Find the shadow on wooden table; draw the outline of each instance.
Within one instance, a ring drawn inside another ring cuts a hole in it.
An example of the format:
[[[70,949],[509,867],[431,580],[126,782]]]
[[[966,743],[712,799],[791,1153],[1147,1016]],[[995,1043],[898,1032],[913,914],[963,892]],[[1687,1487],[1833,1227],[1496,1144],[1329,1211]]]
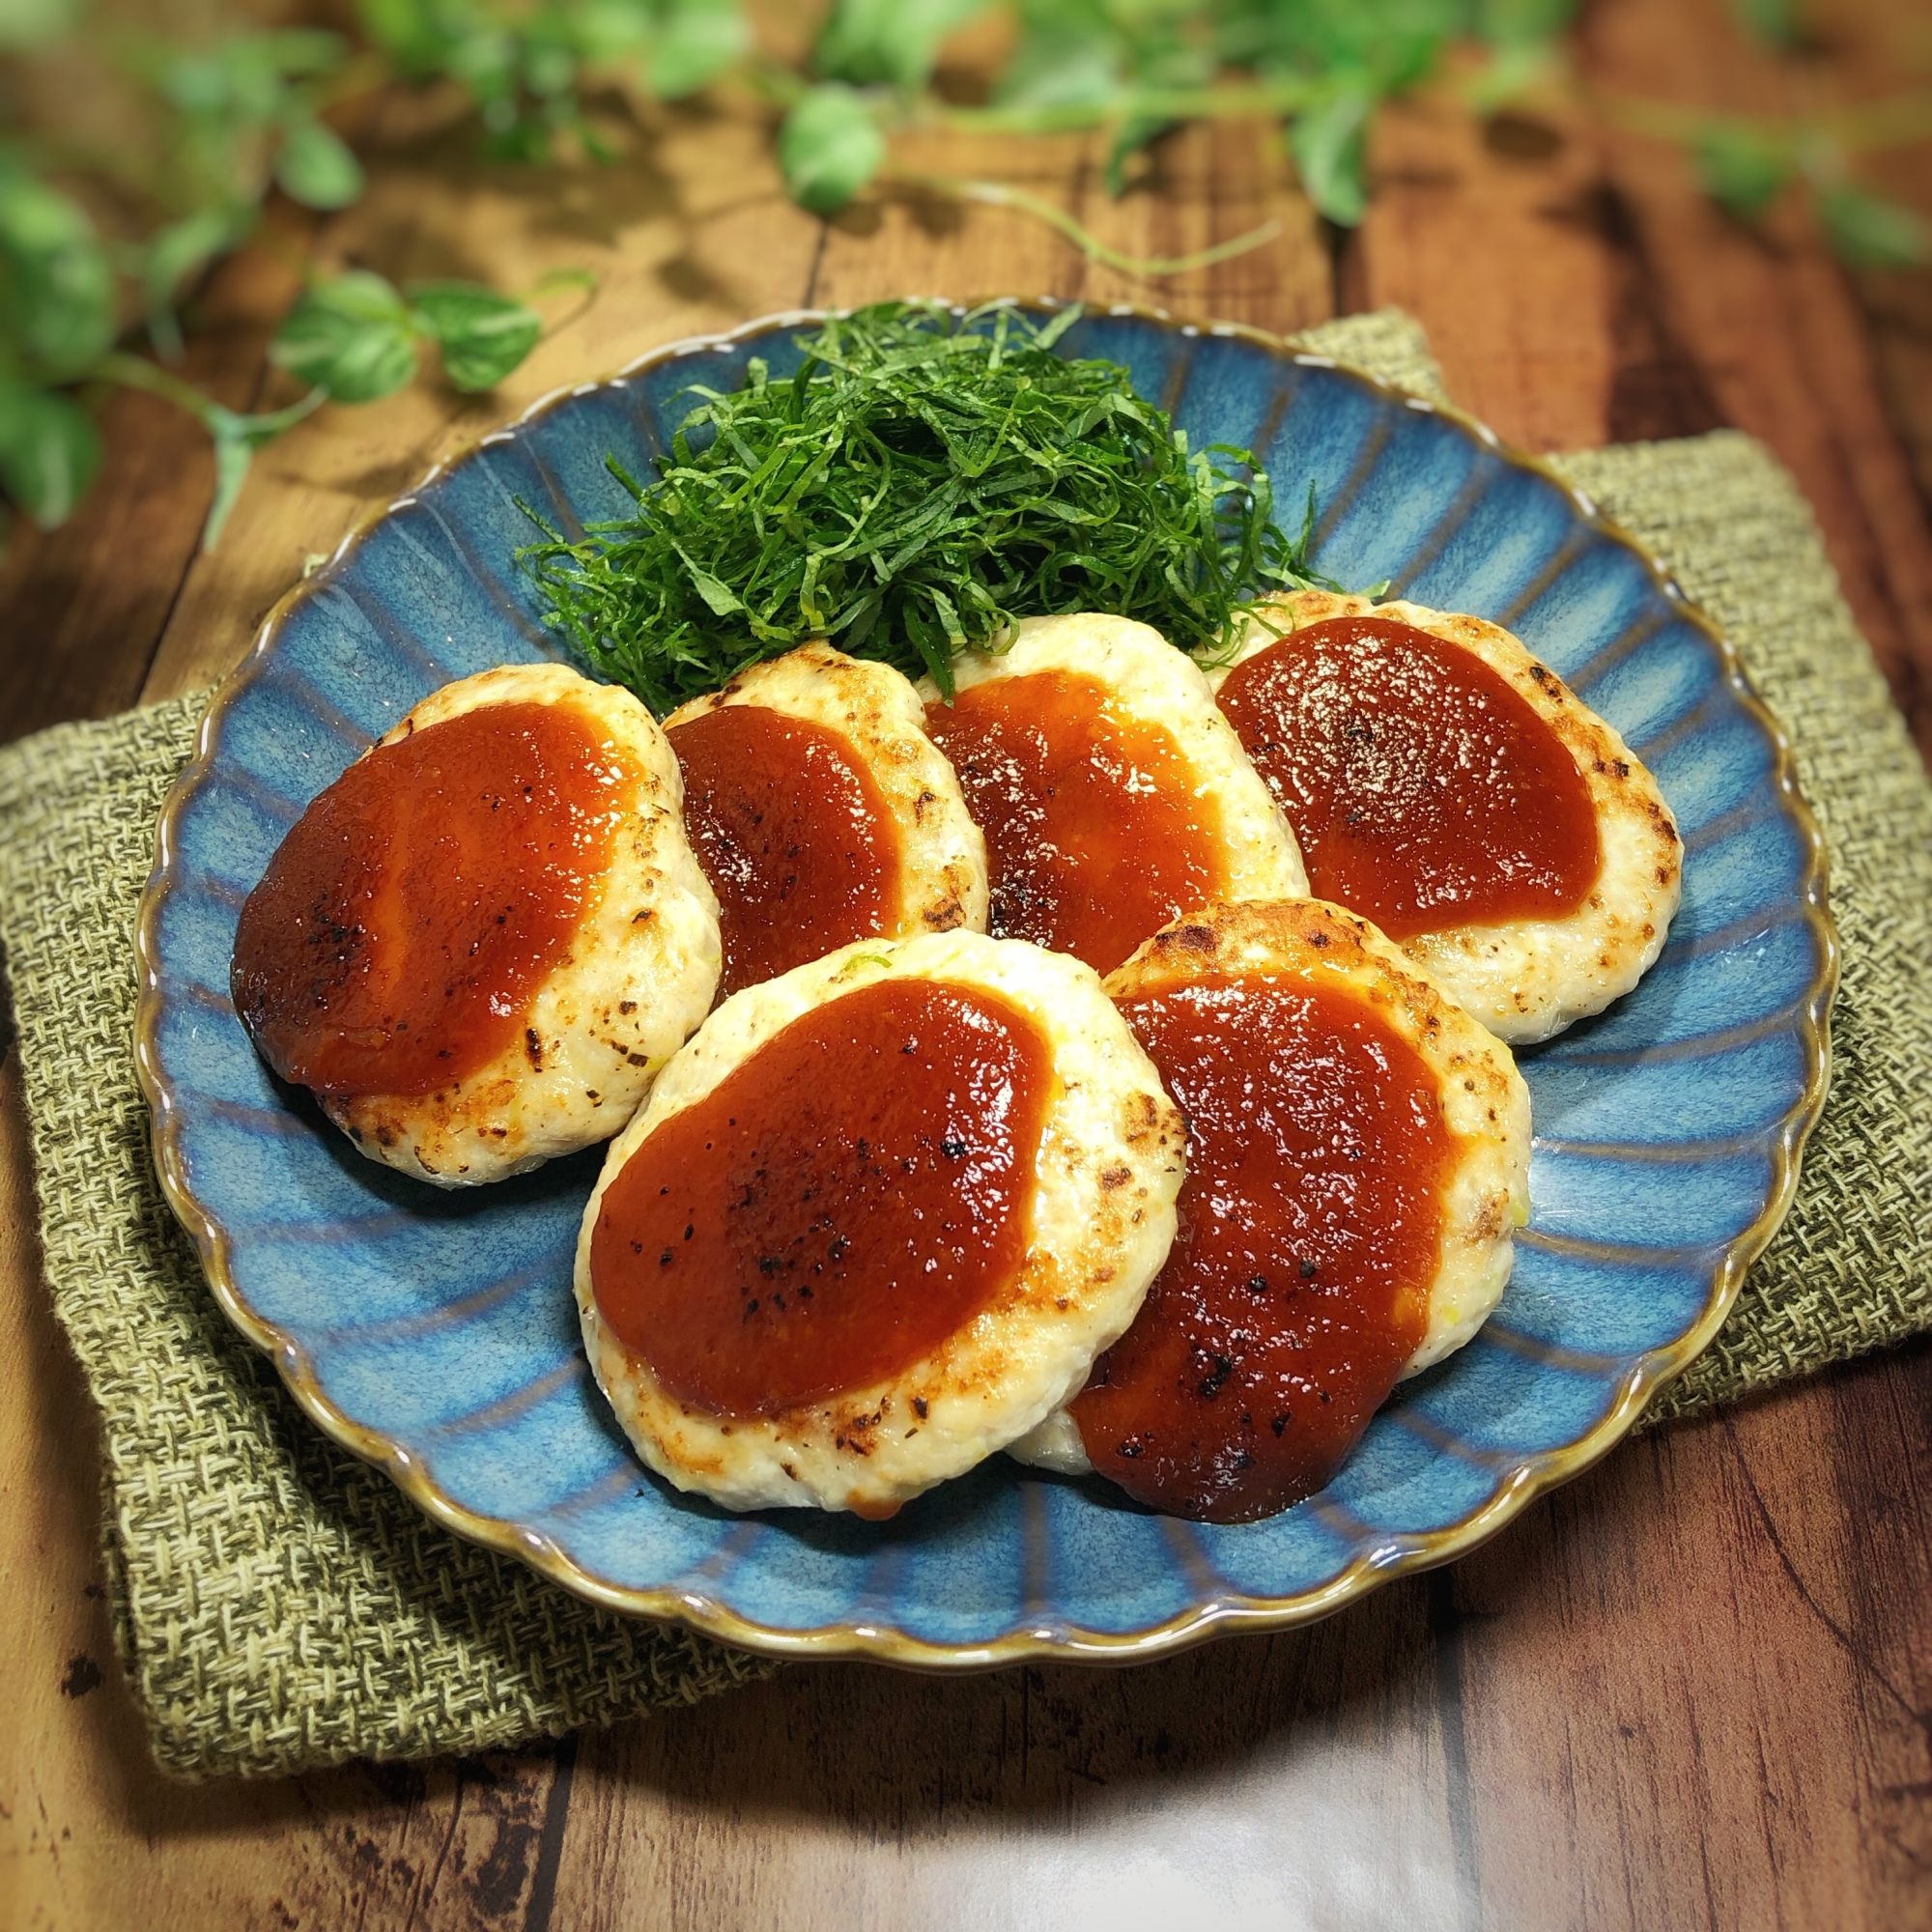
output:
[[[854,1665],[798,1667],[743,1693],[523,1753],[190,1787],[159,1776],[113,1658],[99,1563],[96,1423],[39,1276],[14,1061],[0,1061],[0,1370],[16,1398],[0,1408],[0,1599],[10,1613],[0,1690],[16,1743],[0,1827],[0,1919],[63,1923],[547,1925],[971,1922],[1069,1926],[1264,1913],[1440,1925],[1555,1922],[1579,1896],[1628,1897],[1633,1924],[1754,1920],[1779,1904],[1799,1922],[1843,1923],[1847,1898],[1868,1897],[1885,1924],[1911,1896],[1932,1901],[1932,1661],[1917,1634],[1932,1555],[1916,1533],[1932,1449],[1925,1346],[1840,1370],[1798,1390],[1629,1445],[1453,1570],[1395,1583],[1347,1613],[1304,1632],[1218,1641],[1156,1665],[1122,1671],[1052,1665],[948,1680]],[[155,1858],[167,1873],[167,1914],[153,1921]]]

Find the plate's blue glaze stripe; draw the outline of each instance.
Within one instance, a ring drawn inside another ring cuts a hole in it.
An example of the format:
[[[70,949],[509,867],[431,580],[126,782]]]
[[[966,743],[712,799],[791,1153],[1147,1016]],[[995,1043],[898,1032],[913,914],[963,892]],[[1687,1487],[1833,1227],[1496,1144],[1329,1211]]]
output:
[[[1739,1026],[1716,1030],[1652,1046],[1603,1050],[1571,1049],[1561,1056],[1570,1066],[1614,1069],[1667,1065],[1713,1059],[1774,1037],[1789,1036],[1807,1001],[1799,997],[1769,1013]]]
[[[1218,1615],[1334,1600],[1502,1511],[1616,1412],[1636,1375],[1708,1318],[1730,1241],[1755,1237],[1783,1151],[1816,1100],[1817,1041],[1806,1031],[1829,956],[1809,907],[1816,862],[1773,740],[1712,640],[1641,563],[1557,486],[1435,410],[1415,408],[1342,370],[1135,315],[1087,315],[1065,346],[1124,361],[1144,394],[1170,398],[1192,440],[1252,447],[1271,474],[1281,522],[1297,533],[1310,482],[1319,494],[1318,564],[1394,580],[1420,600],[1501,617],[1652,759],[1685,834],[1686,903],[1657,968],[1630,1001],[1520,1060],[1535,1098],[1534,1215],[1501,1308],[1475,1344],[1402,1390],[1327,1493],[1263,1524],[1187,1526],[1146,1515],[1102,1484],[1021,1477],[1000,1458],[878,1525],[793,1511],[736,1520],[639,1468],[584,1368],[569,1284],[577,1227],[597,1167],[595,1154],[474,1197],[434,1196],[361,1161],[309,1103],[279,1091],[250,1050],[224,989],[236,918],[287,825],[374,735],[446,678],[554,654],[513,554],[531,533],[520,497],[567,533],[631,508],[604,455],[642,477],[660,462],[696,384],[735,384],[753,353],[786,374],[799,356],[792,324],[654,361],[550,405],[429,481],[332,561],[286,611],[213,732],[207,769],[174,812],[170,875],[153,916],[160,970],[145,1037],[164,1092],[176,1180],[223,1235],[233,1305],[279,1338],[280,1359],[447,1514],[618,1604],[629,1596],[738,1634],[844,1633],[849,1646],[964,1662],[1200,1629]]]
[[[425,1427],[438,1436],[450,1437],[478,1435],[515,1421],[557,1393],[580,1385],[587,1376],[587,1364],[581,1355],[575,1355],[548,1369],[531,1380],[520,1382],[494,1401],[442,1421],[428,1423]]]
[[[1575,1158],[1596,1161],[1627,1161],[1655,1166],[1698,1165],[1747,1152],[1765,1153],[1777,1138],[1786,1117],[1781,1117],[1750,1131],[1700,1140],[1654,1142],[1620,1142],[1571,1140],[1536,1133],[1531,1140],[1534,1153],[1556,1159]]]
[[[330,611],[353,636],[358,630],[372,634],[389,653],[401,661],[401,669],[412,675],[423,696],[458,675],[425,641],[405,625],[366,586],[331,578],[317,594],[317,608]]]
[[[1557,549],[1532,576],[1522,582],[1497,610],[1492,620],[1525,637],[1525,641],[1533,641],[1536,633],[1524,624],[1525,616],[1547,598],[1556,595],[1563,581],[1582,555],[1599,542],[1588,530],[1574,526],[1566,530]],[[1561,666],[1552,667],[1561,673]]]
[[[1435,559],[1468,520],[1491,486],[1492,478],[1481,463],[1474,465],[1451,500],[1439,510],[1433,525],[1406,564],[1386,579],[1389,599],[1407,599],[1411,586]]]
[[[316,682],[299,668],[286,653],[264,668],[261,683],[279,685],[294,701],[341,743],[352,757],[365,751],[381,734],[347,715]]]
[[[209,790],[230,790],[249,806],[274,820],[284,830],[295,823],[305,808],[306,801],[298,801],[272,788],[254,773],[229,764],[211,777]]]
[[[174,989],[178,996],[212,1014],[235,1019],[236,1011],[231,997],[219,989],[195,980],[184,980],[179,981]]]
[[[1676,620],[1676,613],[1666,599],[1651,590],[1648,609],[1631,621],[1619,634],[1597,646],[1574,670],[1564,672],[1566,680],[1578,695],[1586,696],[1619,665]]]
[[[182,874],[177,887],[177,894],[183,898],[197,896],[212,900],[220,910],[234,917],[238,923],[248,895],[245,890],[239,885],[211,873]]]
[[[312,1339],[335,1345],[388,1346],[428,1336],[438,1331],[462,1326],[534,1290],[549,1295],[556,1287],[562,1256],[550,1256],[496,1280],[416,1312],[390,1316],[374,1321],[349,1321],[318,1332]]]
[[[1401,1387],[1386,1412],[1400,1426],[1506,1481],[1524,1456],[1542,1453],[1551,1441],[1574,1440],[1600,1422],[1616,1399],[1619,1377],[1610,1367],[1556,1359],[1562,1352],[1538,1346],[1503,1347],[1485,1333],[1464,1351],[1467,1357],[1454,1377],[1428,1374]]]

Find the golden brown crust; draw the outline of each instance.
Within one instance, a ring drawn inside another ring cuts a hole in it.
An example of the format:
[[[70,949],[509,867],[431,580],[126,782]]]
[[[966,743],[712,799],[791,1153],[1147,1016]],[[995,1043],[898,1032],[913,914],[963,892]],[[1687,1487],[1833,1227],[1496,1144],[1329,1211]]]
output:
[[[549,1158],[609,1139],[630,1122],[661,1067],[701,1020],[715,992],[721,958],[716,901],[682,833],[682,784],[668,743],[646,709],[627,691],[594,683],[560,664],[503,668],[453,682],[425,698],[380,742],[390,746],[420,728],[497,703],[568,704],[617,744],[639,775],[631,810],[613,842],[611,865],[569,953],[531,995],[521,1039],[471,1075],[429,1095],[323,1097],[323,1109],[367,1156],[441,1186],[474,1185],[525,1172]]]
[[[1528,1091],[1507,1046],[1468,1015],[1441,987],[1369,922],[1329,902],[1306,899],[1222,905],[1164,929],[1105,980],[1107,991],[1116,1001],[1196,980],[1242,976],[1293,977],[1357,997],[1410,1045],[1436,1078],[1445,1124],[1463,1141],[1458,1164],[1444,1183],[1445,1216],[1441,1264],[1430,1290],[1430,1328],[1406,1373],[1427,1366],[1468,1341],[1506,1285],[1514,1227],[1527,1218],[1531,1116]]]
[[[1633,988],[1661,952],[1681,895],[1682,850],[1676,823],[1654,779],[1615,731],[1506,629],[1473,616],[1441,612],[1401,601],[1377,605],[1364,596],[1300,590],[1264,601],[1233,658],[1208,673],[1216,692],[1232,669],[1290,633],[1345,616],[1373,615],[1407,624],[1483,660],[1519,693],[1570,753],[1595,810],[1603,857],[1598,879],[1583,903],[1563,919],[1445,928],[1403,941],[1407,956],[1434,973],[1463,1007],[1501,1037],[1520,1045],[1542,1040]]]
[[[1198,796],[1211,800],[1216,837],[1221,847],[1225,896],[1264,898],[1306,892],[1307,883],[1298,847],[1284,816],[1215,704],[1198,666],[1148,625],[1117,616],[1085,612],[1020,620],[1002,651],[963,651],[952,665],[956,687],[963,692],[985,682],[1056,670],[1077,671],[1097,678],[1108,688],[1110,705],[1166,732],[1189,773]],[[930,678],[917,687],[926,703],[940,696]]]
[[[1414,1050],[1435,1079],[1444,1122],[1461,1143],[1456,1161],[1442,1183],[1443,1221],[1439,1261],[1429,1290],[1425,1336],[1402,1373],[1412,1376],[1468,1342],[1493,1308],[1510,1277],[1515,1228],[1528,1219],[1529,1094],[1507,1047],[1468,1016],[1371,923],[1328,902],[1303,899],[1217,905],[1167,926],[1105,980],[1106,990],[1116,1002],[1194,982],[1247,977],[1294,980],[1358,999]],[[1073,1474],[1091,1467],[1070,1416],[1063,1408],[1009,1451],[1021,1461]]]
[[[669,1482],[736,1509],[798,1504],[883,1517],[931,1485],[961,1473],[1037,1423],[1084,1381],[1094,1356],[1124,1331],[1168,1253],[1181,1174],[1183,1127],[1155,1072],[1087,966],[1027,944],[958,931],[899,942],[866,940],[726,999],[663,1075],[648,1105],[611,1150],[583,1219],[575,1274],[579,1308],[592,1369],[640,1457]],[[590,1277],[591,1240],[605,1189],[667,1119],[699,1101],[793,1018],[884,978],[918,978],[977,987],[1007,1001],[1038,1026],[1053,1054],[1054,1082],[1036,1163],[1026,1257],[1009,1289],[925,1358],[877,1384],[765,1416],[727,1419],[671,1398],[643,1360],[628,1352],[602,1321]]]
[[[988,918],[988,875],[983,838],[970,815],[952,765],[923,732],[923,709],[910,681],[888,665],[852,659],[820,641],[742,670],[719,691],[685,703],[665,722],[667,731],[709,712],[733,705],[759,705],[837,732],[869,774],[894,820],[901,843],[898,893],[884,937],[904,938],[960,928],[983,933]]]

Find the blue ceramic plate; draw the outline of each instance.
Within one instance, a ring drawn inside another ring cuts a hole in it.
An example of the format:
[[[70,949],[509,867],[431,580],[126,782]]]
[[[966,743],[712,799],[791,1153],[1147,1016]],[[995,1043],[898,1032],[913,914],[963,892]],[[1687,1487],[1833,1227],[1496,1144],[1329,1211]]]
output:
[[[1577,1474],[1623,1435],[1652,1393],[1705,1347],[1791,1197],[1800,1146],[1822,1102],[1835,958],[1815,826],[1795,790],[1786,745],[1719,635],[1586,500],[1470,420],[1256,334],[1122,309],[1079,321],[1063,352],[1116,358],[1193,439],[1255,447],[1288,506],[1316,487],[1323,572],[1509,625],[1618,727],[1656,773],[1686,835],[1685,902],[1663,956],[1634,997],[1521,1059],[1534,1099],[1533,1214],[1502,1306],[1471,1347],[1401,1390],[1326,1492],[1268,1521],[1222,1528],[1145,1515],[1101,1482],[1042,1479],[998,1458],[880,1525],[796,1510],[739,1519],[668,1490],[635,1462],[587,1374],[569,1285],[574,1243],[598,1151],[469,1196],[436,1193],[366,1161],[257,1060],[226,995],[237,915],[284,833],[314,795],[433,687],[490,666],[557,654],[511,561],[530,531],[520,497],[568,531],[629,507],[603,459],[648,470],[694,384],[735,387],[752,354],[789,369],[799,314],[653,355],[619,378],[555,395],[390,506],[283,603],[217,699],[166,810],[140,928],[144,987],[137,1043],[161,1175],[223,1305],[329,1435],[383,1466],[435,1519],[615,1609],[671,1617],[763,1650],[962,1667],[1039,1655],[1143,1660],[1222,1630],[1276,1628],[1324,1615],[1387,1577],[1450,1558],[1495,1530],[1544,1487]]]

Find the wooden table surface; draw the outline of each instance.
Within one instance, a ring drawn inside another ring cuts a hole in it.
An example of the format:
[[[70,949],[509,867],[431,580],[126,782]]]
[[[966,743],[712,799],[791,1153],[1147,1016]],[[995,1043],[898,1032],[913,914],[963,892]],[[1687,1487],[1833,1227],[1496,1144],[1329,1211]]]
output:
[[[112,1655],[99,1580],[95,1420],[40,1280],[16,1056],[0,1054],[0,1926],[449,1927],[1287,1926],[1932,1926],[1932,1351],[1918,1347],[1845,1367],[1749,1406],[1630,1443],[1455,1568],[1397,1583],[1323,1626],[1275,1637],[1232,1639],[1132,1672],[1036,1666],[952,1681],[859,1666],[798,1667],[740,1695],[516,1755],[188,1788],[156,1774]],[[304,260],[526,286],[551,266],[593,269],[597,297],[558,298],[554,332],[503,392],[460,400],[430,380],[373,409],[327,411],[266,453],[215,555],[193,553],[213,469],[199,438],[161,404],[127,395],[107,405],[107,473],[67,530],[18,539],[0,571],[0,736],[191,689],[227,668],[269,606],[351,523],[533,396],[674,338],[784,307],[922,292],[1132,298],[1284,331],[1391,301],[1426,322],[1455,395],[1510,440],[1539,450],[1737,425],[1768,440],[1805,487],[1855,611],[1925,746],[1932,749],[1932,279],[1845,275],[1796,224],[1751,240],[1695,197],[1680,155],[1558,107],[1483,128],[1444,93],[1391,112],[1377,135],[1374,210],[1346,242],[1321,230],[1264,128],[1232,125],[1171,137],[1122,202],[1104,199],[1095,142],[921,138],[900,148],[905,168],[1025,184],[1133,253],[1173,256],[1278,218],[1278,241],[1203,272],[1142,281],[1097,267],[1028,216],[886,185],[827,225],[783,202],[760,114],[726,104],[652,111],[625,162],[601,170],[486,169],[439,100],[384,99],[363,128],[373,188],[356,210],[321,223],[283,212],[273,240],[218,271],[189,354],[191,372],[237,407],[281,393],[262,355]],[[1720,0],[1601,0],[1579,38],[1579,68],[1596,87],[1742,110],[1894,91],[1929,59],[1932,15],[1882,0],[1836,0],[1817,51],[1780,70],[1738,42]],[[1924,193],[1924,147],[1883,157],[1895,191]]]

